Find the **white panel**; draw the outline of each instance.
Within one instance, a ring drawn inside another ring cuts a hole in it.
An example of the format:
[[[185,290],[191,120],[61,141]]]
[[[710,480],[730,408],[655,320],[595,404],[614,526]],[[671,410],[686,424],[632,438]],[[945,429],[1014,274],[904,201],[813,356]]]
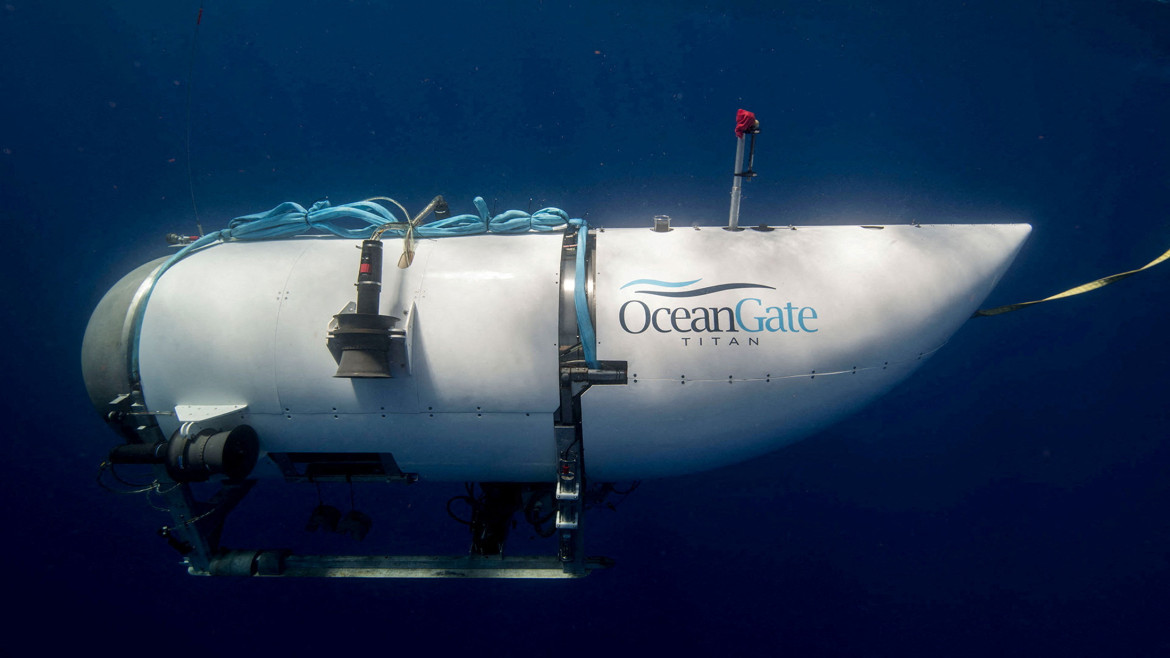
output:
[[[314,240],[289,272],[281,291],[281,304],[275,338],[278,359],[276,376],[282,410],[298,413],[364,412],[413,413],[419,409],[414,379],[407,375],[404,342],[396,340],[391,349],[391,379],[335,378],[337,363],[327,346],[328,324],[347,304],[356,300],[356,280],[360,254],[360,242],[323,238]],[[430,251],[428,243],[417,244],[414,265],[404,270],[396,267],[401,244],[397,239],[384,242],[382,289],[379,313],[400,318],[395,329],[405,329],[408,320],[407,313],[418,290]]]
[[[814,227],[769,232],[678,229],[664,234],[640,229],[608,230],[597,235],[596,324],[599,359],[628,359],[632,372],[648,377],[725,379],[733,370],[747,377],[781,369],[787,372],[851,368],[860,360],[901,360],[939,347],[970,315],[1014,257],[1029,228],[1025,225],[967,225],[963,226],[893,226],[880,230],[850,226]],[[735,309],[739,306],[744,326],[729,327],[731,312],[718,311],[721,332],[694,332],[696,308]],[[693,297],[658,297],[653,292],[677,293],[736,283],[771,287],[734,289]],[[621,328],[620,308],[628,302],[625,325],[633,332],[645,327],[645,307],[659,322],[635,334]],[[680,288],[643,284],[622,287],[637,279],[696,283]],[[772,317],[772,331],[752,332],[762,314]],[[805,332],[800,323],[802,309],[805,316]]]
[[[418,414],[421,436],[429,437],[426,441],[416,442],[395,452],[396,461],[403,470],[419,473],[421,478],[439,481],[503,481],[538,482],[554,480],[556,471],[556,449],[552,415],[548,413],[472,414],[468,413]]]
[[[275,324],[285,279],[306,244],[298,240],[260,243],[232,243],[213,246],[176,263],[159,280],[145,310],[140,343],[140,369],[146,403],[153,409],[169,409],[179,404],[247,404],[255,413],[274,412],[279,409],[275,378]]]
[[[918,365],[917,360],[907,363],[879,365],[831,374],[775,376],[752,379],[697,380],[631,379],[628,387],[594,386],[582,396],[585,453],[590,477],[602,481],[630,480],[698,472],[742,461],[777,449],[805,437],[865,405],[900,381]]]
[[[402,467],[430,478],[543,480],[552,477],[556,455],[550,413],[557,407],[557,329],[560,234],[524,236],[481,236],[419,241],[413,266],[402,271],[395,267],[398,241],[386,241],[380,312],[403,319],[397,327],[410,330],[406,341],[396,341],[391,351],[392,379],[333,378],[337,365],[327,346],[328,323],[346,304],[354,300],[360,241],[307,237],[289,240],[214,245],[179,262],[161,278],[148,307],[140,345],[144,388],[150,408],[166,409],[178,405],[247,404],[248,409],[230,422],[253,424],[266,451],[392,451]],[[173,432],[178,423],[167,417],[159,418],[164,434]],[[406,342],[412,342],[413,374],[407,370]],[[419,389],[426,391],[425,404],[420,404]],[[437,251],[444,260],[432,262]]]
[[[497,412],[554,411],[558,405],[558,296],[561,233],[506,236],[480,236],[434,240],[412,327],[412,358],[421,411]]]
[[[974,312],[1014,257],[1030,228],[1025,225],[968,225],[964,226],[814,227],[769,232],[677,229],[666,234],[637,229],[609,230],[598,234],[596,290],[598,357],[628,361],[631,384],[626,387],[594,387],[582,397],[586,445],[591,474],[602,479],[694,472],[762,454],[832,423],[890,387],[942,344]],[[736,284],[747,285],[690,296],[661,296],[653,293],[683,294]],[[704,317],[719,317],[719,327]]]
[[[176,420],[183,423],[190,422],[202,422],[216,419],[233,414],[242,415],[247,406],[242,404],[232,404],[230,405],[177,405],[174,409],[174,415]]]

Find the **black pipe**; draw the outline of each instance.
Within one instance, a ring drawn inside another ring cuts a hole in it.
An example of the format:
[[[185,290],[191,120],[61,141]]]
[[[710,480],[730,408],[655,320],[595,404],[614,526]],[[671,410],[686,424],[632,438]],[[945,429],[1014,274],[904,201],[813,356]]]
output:
[[[240,425],[228,431],[205,429],[193,436],[183,436],[177,431],[169,441],[162,441],[152,444],[128,444],[115,447],[109,454],[109,461],[114,464],[164,464],[170,477],[177,482],[202,482],[214,475],[223,475],[232,480],[243,479],[251,473],[258,459],[259,441],[255,430],[247,425]]]
[[[378,315],[379,310],[382,274],[382,264],[383,246],[381,240],[364,240],[362,243],[361,258],[356,286],[357,290],[357,314],[363,314]]]
[[[166,440],[151,444],[128,444],[115,447],[109,454],[109,461],[114,464],[157,464],[164,463],[167,444]]]
[[[356,311],[352,313],[341,313],[334,316],[337,326],[329,336],[327,343],[338,362],[338,369],[334,376],[344,378],[391,378],[388,356],[391,338],[389,333],[399,318],[379,314],[382,274],[383,246],[380,240],[369,239],[362,242],[361,257],[356,285],[357,289]]]

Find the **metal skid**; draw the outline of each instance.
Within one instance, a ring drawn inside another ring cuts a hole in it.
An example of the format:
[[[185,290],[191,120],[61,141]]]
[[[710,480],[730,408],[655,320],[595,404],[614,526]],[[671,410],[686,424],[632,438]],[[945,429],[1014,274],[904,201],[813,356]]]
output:
[[[171,523],[159,529],[159,535],[181,554],[191,575],[224,576],[378,578],[576,578],[613,564],[608,558],[585,556],[582,527],[584,469],[580,441],[580,422],[557,427],[558,452],[561,456],[557,483],[524,484],[504,483],[480,485],[492,493],[471,523],[471,547],[468,555],[303,555],[279,548],[245,549],[228,548],[221,543],[226,518],[259,481],[253,479],[221,480],[215,493],[206,502],[197,498],[191,483],[172,480],[165,464],[154,466],[156,481],[151,490],[163,498],[172,518]],[[504,542],[513,514],[517,511],[521,487],[541,487],[554,491],[556,528],[559,545],[557,555],[503,555]],[[127,426],[145,446],[164,441],[152,414],[129,394],[114,401],[108,419]],[[402,472],[358,480],[413,483],[416,478]],[[306,476],[285,478],[292,482],[344,481],[324,473],[317,478]],[[584,388],[566,381],[566,390]]]

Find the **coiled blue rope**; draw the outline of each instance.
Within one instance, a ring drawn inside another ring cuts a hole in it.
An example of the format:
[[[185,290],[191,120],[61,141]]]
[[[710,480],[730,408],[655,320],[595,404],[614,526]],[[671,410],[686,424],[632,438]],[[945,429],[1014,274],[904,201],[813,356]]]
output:
[[[234,218],[225,229],[206,234],[178,251],[151,276],[148,290],[134,310],[132,345],[130,359],[131,380],[137,382],[139,375],[139,341],[145,308],[159,278],[174,264],[194,251],[218,242],[280,239],[317,231],[349,239],[367,239],[380,229],[382,236],[399,237],[405,235],[407,219],[398,219],[385,207],[370,200],[332,206],[327,199],[313,203],[307,210],[295,202],[285,202],[268,211]],[[437,238],[491,233],[512,234],[559,231],[569,225],[578,226],[578,244],[575,281],[584,282],[586,223],[583,219],[570,219],[566,212],[557,208],[544,208],[532,214],[517,210],[510,210],[492,217],[482,196],[472,200],[478,212],[450,217],[414,227],[414,234],[421,238]],[[594,333],[582,284],[576,286],[574,299],[580,336],[588,365],[597,368]],[[365,226],[346,228],[341,221],[357,222]],[[385,228],[389,223],[401,226]]]

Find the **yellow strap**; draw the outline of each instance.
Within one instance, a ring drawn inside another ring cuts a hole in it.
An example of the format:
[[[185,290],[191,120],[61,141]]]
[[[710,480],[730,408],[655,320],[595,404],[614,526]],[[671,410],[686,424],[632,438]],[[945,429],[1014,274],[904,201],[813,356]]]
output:
[[[1013,304],[987,309],[979,310],[974,313],[972,317],[993,316],[1014,311],[1027,306],[1075,295],[1097,289],[1115,282],[1152,267],[1170,258],[1170,249],[1146,265],[1138,269],[1108,276],[1076,287],[1052,296],[1039,300]]]

